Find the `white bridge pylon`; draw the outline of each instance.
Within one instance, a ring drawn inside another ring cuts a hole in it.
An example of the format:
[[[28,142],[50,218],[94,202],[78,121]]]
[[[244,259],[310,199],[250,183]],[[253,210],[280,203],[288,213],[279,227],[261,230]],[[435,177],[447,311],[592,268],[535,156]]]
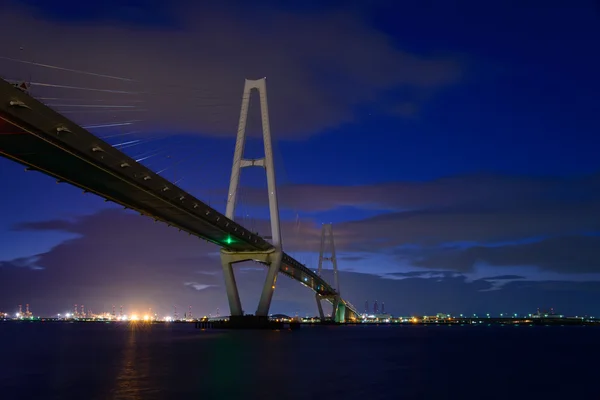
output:
[[[323,270],[323,262],[326,261],[331,262],[333,268],[334,280],[334,285],[336,292],[335,296],[324,297],[316,293],[316,300],[320,319],[323,321],[326,318],[324,314],[321,301],[326,299],[330,301],[333,307],[332,310],[331,319],[337,322],[341,322],[345,321],[345,316],[346,310],[345,306],[341,301],[337,262],[333,230],[333,225],[330,223],[322,225],[319,257],[318,270],[317,272],[320,277]]]
[[[273,249],[266,252],[234,252],[221,249],[221,259],[231,316],[239,316],[243,315],[239,294],[233,270],[233,264],[240,262],[254,260],[268,265],[269,267],[255,316],[268,316],[270,305],[275,288],[277,276],[281,266],[283,253],[282,246],[274,164],[267,99],[266,84],[266,78],[255,80],[246,79],[243,94],[231,175],[226,208],[226,217],[232,220],[234,219],[241,169],[248,167],[263,167],[266,173]],[[264,157],[259,159],[244,159],[244,153],[247,120],[251,93],[254,89],[259,92],[264,150]]]

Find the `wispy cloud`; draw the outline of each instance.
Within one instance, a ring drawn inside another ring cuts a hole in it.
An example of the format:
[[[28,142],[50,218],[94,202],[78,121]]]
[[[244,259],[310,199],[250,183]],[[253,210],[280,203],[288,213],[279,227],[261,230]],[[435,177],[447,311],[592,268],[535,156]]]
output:
[[[203,284],[196,282],[185,282],[184,284],[185,286],[189,286],[193,288],[198,291],[201,291],[215,286],[216,285],[211,285]]]
[[[455,83],[460,77],[461,67],[456,61],[445,56],[415,54],[397,47],[389,38],[366,23],[359,14],[324,11],[293,14],[273,8],[242,11],[231,7],[185,2],[166,7],[166,21],[137,25],[135,29],[123,22],[123,15],[131,16],[133,10],[118,3],[96,14],[100,17],[86,23],[44,18],[41,14],[31,15],[32,8],[6,8],[0,16],[0,43],[5,55],[75,69],[134,79],[141,83],[125,82],[0,61],[0,75],[21,80],[24,73],[33,77],[36,82],[144,93],[136,95],[102,94],[113,101],[142,100],[145,109],[143,126],[147,129],[222,135],[235,133],[244,79],[268,77],[272,125],[283,138],[303,138],[353,121],[357,105],[376,103],[389,89],[407,87],[428,92]],[[57,94],[57,89],[36,86],[34,95]],[[20,32],[18,45],[8,39],[15,30]],[[80,91],[77,96],[98,96],[98,92]],[[251,123],[257,122],[258,114],[252,112]],[[419,99],[406,99],[407,104]],[[61,46],[46,46],[51,42]]]

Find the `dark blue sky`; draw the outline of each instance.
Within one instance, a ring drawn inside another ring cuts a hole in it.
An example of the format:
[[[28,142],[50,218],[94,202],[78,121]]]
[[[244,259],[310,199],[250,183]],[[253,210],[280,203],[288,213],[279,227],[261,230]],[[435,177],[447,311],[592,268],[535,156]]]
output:
[[[123,151],[135,157],[161,152],[144,162],[157,171],[182,160],[163,174],[216,208],[223,209],[244,78],[267,77],[286,249],[305,262],[315,265],[320,223],[334,221],[341,258],[343,294],[357,305],[378,299],[394,314],[446,312],[524,312],[551,307],[569,313],[599,313],[600,287],[600,182],[598,149],[600,144],[600,58],[596,49],[600,36],[600,9],[595,1],[446,2],[346,1],[265,2],[199,6],[190,1],[157,1],[49,2],[29,0],[2,3],[0,56],[136,79],[130,83],[0,60],[0,77],[73,86],[143,92],[134,96],[34,86],[32,93],[83,125],[136,120],[135,125],[92,131],[102,138],[139,130],[136,134],[106,138],[111,144],[142,140]],[[76,190],[2,159],[0,211],[0,309],[9,311],[26,302],[41,312],[62,312],[76,302],[107,310],[112,304],[168,310],[172,304],[189,305],[204,313],[227,309],[215,248],[178,235]],[[248,215],[244,221],[264,230],[266,183],[257,170],[244,175],[240,212]],[[287,280],[279,286],[272,311],[315,313],[312,295]],[[90,104],[145,104],[139,114],[75,112],[73,97]],[[253,309],[264,270],[242,270],[245,308]],[[255,136],[261,131],[255,108],[248,130]],[[247,152],[260,156],[260,141],[249,141]],[[293,223],[296,213],[301,217],[300,229]]]

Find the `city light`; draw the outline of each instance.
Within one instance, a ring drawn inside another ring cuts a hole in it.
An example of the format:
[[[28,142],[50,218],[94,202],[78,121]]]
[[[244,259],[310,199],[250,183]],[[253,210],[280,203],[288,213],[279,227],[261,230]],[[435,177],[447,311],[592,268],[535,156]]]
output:
[[[428,315],[394,316],[388,313],[382,313],[370,314],[366,312],[359,315],[351,314],[341,318],[338,312],[335,318],[328,318],[325,323],[337,322],[355,324],[387,324],[436,325],[480,326],[484,324],[490,326],[495,324],[503,326],[507,325],[519,326],[525,324],[530,325],[566,325],[600,325],[600,320],[591,316],[578,316],[572,317],[556,313],[552,309],[548,312],[538,310],[536,313],[522,314],[499,314],[483,313],[479,315],[475,314],[459,314],[454,316],[446,313],[439,313]],[[193,318],[190,305],[189,312],[182,317],[178,316],[176,311],[174,315],[161,318],[151,312],[139,314],[135,312],[129,315],[124,314],[120,315],[115,314],[114,307],[112,313],[106,312],[95,314],[90,311],[86,312],[62,313],[55,314],[51,317],[36,317],[28,310],[11,314],[0,312],[0,318],[17,321],[37,321],[44,322],[49,320],[86,323],[101,322],[131,323],[132,330],[139,326],[141,320],[149,326],[155,324],[177,322],[195,322],[211,320],[211,315]],[[295,318],[282,315],[271,316],[272,321],[285,322],[297,321],[304,323],[318,323],[323,322],[318,316],[301,318],[297,316]],[[215,321],[227,320],[227,317],[219,319],[219,309]]]
[[[98,321],[134,322],[143,321],[147,323],[156,322],[189,321],[194,321],[195,319],[191,318],[191,310],[188,317],[184,318],[178,318],[171,316],[166,316],[162,319],[155,314],[147,313],[141,315],[137,313],[116,315],[113,309],[113,313],[107,312],[103,312],[98,314],[86,313],[70,313],[68,312],[55,314],[53,318],[59,320],[91,321],[89,322]],[[33,316],[23,312],[18,312],[12,315],[12,319],[34,319]],[[9,317],[8,314],[4,314],[0,313],[0,316]]]

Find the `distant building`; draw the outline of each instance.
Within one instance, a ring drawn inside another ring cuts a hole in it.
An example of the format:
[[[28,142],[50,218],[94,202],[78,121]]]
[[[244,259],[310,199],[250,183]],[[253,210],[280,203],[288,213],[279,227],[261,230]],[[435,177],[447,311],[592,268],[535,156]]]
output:
[[[451,318],[450,314],[440,313],[435,314],[437,315],[425,316],[422,317],[424,323],[425,322],[432,322],[443,321],[448,319]]]
[[[378,313],[376,314],[364,315],[362,320],[366,320],[368,322],[390,322],[392,318],[393,318],[391,314],[388,314]]]
[[[565,316],[555,314],[553,307],[552,309],[551,307],[549,311],[540,310],[538,307],[536,314],[530,314],[530,317],[535,318],[562,318]]]
[[[293,318],[287,315],[283,314],[273,314],[269,316],[270,321],[271,320],[282,321],[286,322],[287,321],[291,321]]]

